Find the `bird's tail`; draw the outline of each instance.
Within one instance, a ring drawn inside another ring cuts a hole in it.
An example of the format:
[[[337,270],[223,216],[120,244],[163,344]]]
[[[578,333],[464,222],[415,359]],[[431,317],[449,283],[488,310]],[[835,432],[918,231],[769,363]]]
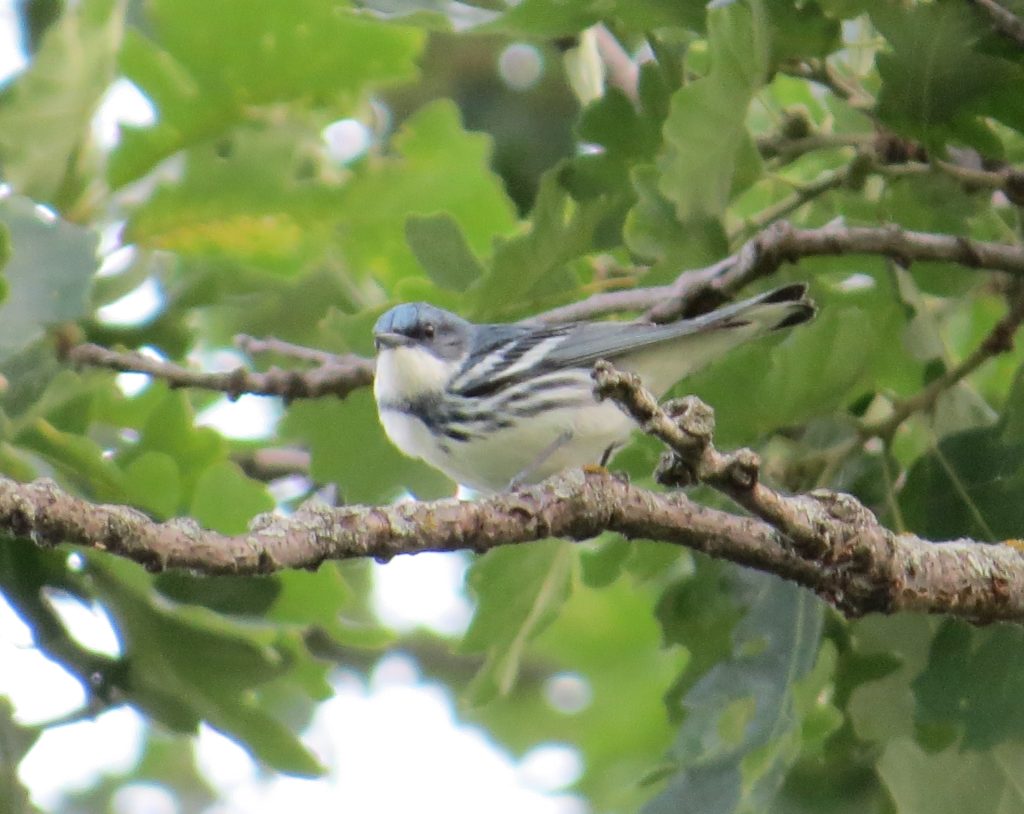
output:
[[[720,308],[703,316],[660,326],[652,346],[630,355],[631,367],[641,374],[650,388],[660,395],[679,380],[699,370],[735,347],[774,331],[798,325],[811,319],[816,311],[813,301],[808,298],[806,284],[798,283],[781,287],[752,298]]]
[[[757,296],[716,310],[706,315],[688,321],[694,332],[703,332],[720,328],[736,328],[751,326],[767,332],[795,326],[811,319],[816,311],[815,303],[807,297],[807,284],[795,283],[778,288]]]

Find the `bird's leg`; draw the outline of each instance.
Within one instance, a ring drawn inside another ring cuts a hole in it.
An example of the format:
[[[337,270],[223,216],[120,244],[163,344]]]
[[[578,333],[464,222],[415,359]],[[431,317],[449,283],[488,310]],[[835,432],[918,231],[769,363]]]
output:
[[[573,435],[572,430],[565,430],[550,444],[542,450],[534,460],[526,467],[513,477],[508,486],[508,490],[513,490],[525,483],[527,479],[543,465],[553,454],[565,444],[572,439]]]
[[[607,447],[603,453],[598,466],[602,468],[606,468],[612,456],[616,450],[618,445],[612,444]]]
[[[629,476],[626,472],[611,473],[607,466],[611,458],[620,446],[619,444],[611,444],[603,452],[599,463],[595,464],[587,464],[583,466],[583,471],[606,475],[610,474],[615,478],[626,484],[629,484]]]

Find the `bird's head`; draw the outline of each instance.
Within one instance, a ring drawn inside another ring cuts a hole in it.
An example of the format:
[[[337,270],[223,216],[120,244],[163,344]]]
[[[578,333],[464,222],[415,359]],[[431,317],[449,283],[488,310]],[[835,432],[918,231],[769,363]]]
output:
[[[405,347],[419,349],[445,361],[457,360],[465,354],[470,341],[472,325],[456,315],[426,303],[408,303],[393,308],[381,315],[374,327],[374,338],[378,352]]]
[[[380,317],[374,327],[374,338],[377,351],[377,372],[375,382],[375,390],[378,400],[405,401],[441,392],[454,374],[467,354],[471,345],[473,325],[454,314],[426,303],[409,303],[394,307]]]

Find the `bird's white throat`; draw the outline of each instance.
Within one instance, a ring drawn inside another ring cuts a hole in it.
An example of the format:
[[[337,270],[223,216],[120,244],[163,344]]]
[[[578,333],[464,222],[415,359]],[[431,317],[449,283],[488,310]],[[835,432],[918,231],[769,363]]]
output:
[[[378,403],[400,403],[442,392],[453,374],[458,363],[443,361],[429,352],[417,347],[404,346],[380,351],[377,356],[374,391]]]

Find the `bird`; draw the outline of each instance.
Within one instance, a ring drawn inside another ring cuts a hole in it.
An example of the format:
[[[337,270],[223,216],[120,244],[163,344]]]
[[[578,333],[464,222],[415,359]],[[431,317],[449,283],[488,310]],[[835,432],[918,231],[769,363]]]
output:
[[[596,361],[605,359],[620,369],[638,374],[646,388],[660,398],[679,381],[740,344],[811,320],[816,309],[803,283],[787,285],[694,318],[664,324],[618,321],[577,322],[541,325],[511,324],[476,324],[426,302],[399,304],[381,315],[373,328],[376,357],[374,392],[379,419],[388,438],[405,455],[422,460],[458,483],[484,494],[536,482],[571,467],[607,463],[613,453],[628,442],[636,424],[614,403],[597,399],[591,374]]]

